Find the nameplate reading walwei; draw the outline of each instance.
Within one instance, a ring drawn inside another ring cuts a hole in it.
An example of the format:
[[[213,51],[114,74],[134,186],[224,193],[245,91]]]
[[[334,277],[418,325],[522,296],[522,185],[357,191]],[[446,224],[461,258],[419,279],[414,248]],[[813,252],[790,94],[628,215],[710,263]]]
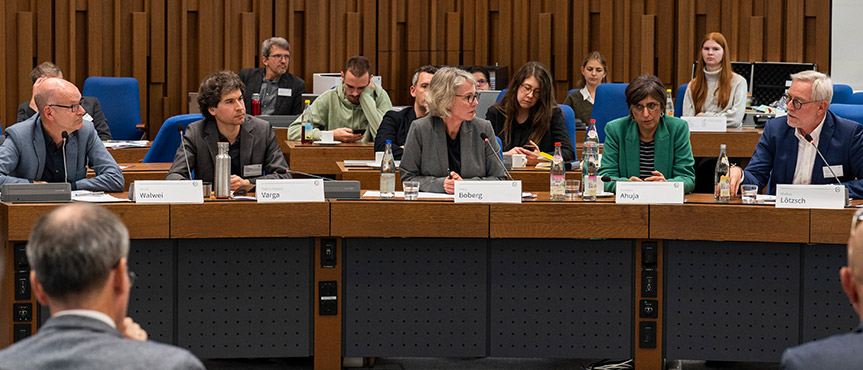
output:
[[[137,203],[203,203],[203,180],[140,180],[133,183],[134,189],[134,201]]]

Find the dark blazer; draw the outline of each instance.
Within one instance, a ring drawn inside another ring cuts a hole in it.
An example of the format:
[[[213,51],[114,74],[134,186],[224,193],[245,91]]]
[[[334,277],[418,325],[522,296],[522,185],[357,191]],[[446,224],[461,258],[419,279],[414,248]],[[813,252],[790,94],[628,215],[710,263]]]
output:
[[[219,133],[215,120],[211,118],[198,121],[189,124],[183,137],[182,145],[186,147],[190,169],[186,165],[183,148],[179,146],[171,167],[166,177],[167,180],[188,180],[189,171],[194,171],[194,179],[201,179],[205,182],[213,182],[215,173],[215,159],[218,154]],[[240,131],[241,168],[246,165],[261,164],[265,175],[245,178],[254,184],[257,179],[266,179],[291,178],[288,173],[281,174],[276,171],[287,172],[288,167],[283,154],[276,141],[275,133],[269,123],[256,117],[247,115]]]
[[[51,318],[42,326],[37,334],[0,351],[0,366],[5,369],[30,369],[34,370],[63,369],[89,369],[93,370],[132,369],[204,369],[203,363],[187,350],[168,345],[150,341],[140,341],[123,338],[119,332],[107,324],[94,318],[76,315],[65,315]]]
[[[69,134],[66,151],[69,182],[74,182],[73,189],[112,192],[122,192],[124,185],[124,178],[120,168],[98,137],[92,123],[85,120],[82,128]],[[35,115],[6,129],[6,139],[0,147],[0,186],[7,183],[28,183],[41,178],[45,167],[46,151],[44,133],[40,115]],[[96,176],[92,178],[87,178],[87,166],[95,170]]]
[[[417,119],[416,113],[414,107],[410,106],[405,108],[400,111],[390,111],[385,114],[377,132],[375,139],[375,151],[385,151],[385,140],[391,140],[394,159],[398,160],[402,158],[403,152],[402,147],[405,143],[408,131],[412,122]]]
[[[833,336],[787,349],[783,354],[781,360],[781,368],[790,370],[817,369],[844,370],[860,369],[863,361],[863,326],[859,326],[849,333]]]
[[[440,117],[426,116],[413,122],[406,140],[404,153],[399,168],[402,181],[420,181],[420,191],[436,192],[441,193],[445,192],[443,184],[445,179],[449,174],[445,124]],[[480,134],[485,133],[489,138],[493,138],[494,132],[489,122],[483,119],[475,118],[471,121],[464,121],[461,126],[459,135],[460,141],[461,177],[467,180],[501,180],[505,178],[505,173],[500,161],[495,158],[498,154],[499,149],[496,140],[490,139],[493,149],[483,142]]]
[[[540,150],[546,153],[554,154],[554,142],[561,142],[561,150],[564,161],[569,162],[576,160],[576,154],[574,149],[566,127],[564,118],[561,110],[555,106],[552,110],[552,116],[549,129],[537,144]],[[511,142],[507,146],[507,139],[501,136],[506,117],[496,106],[490,106],[486,115],[486,119],[490,121],[498,137],[500,137],[503,143],[503,151],[508,151],[515,147],[522,147],[528,143],[526,137],[524,142]],[[528,120],[521,125],[530,125],[531,117],[528,117]],[[518,123],[514,123],[513,126],[518,125]]]
[[[677,118],[663,115],[658,125],[654,138],[654,169],[662,173],[668,181],[679,181],[684,183],[684,192],[691,192],[695,186],[694,159],[692,153],[690,141],[690,134],[687,121]],[[626,180],[631,177],[638,177],[640,173],[640,142],[637,122],[627,116],[609,122],[605,127],[606,137],[602,152],[601,166],[598,173],[601,176],[609,176],[615,180]],[[605,190],[611,192],[616,191],[616,182],[605,182]]]
[[[112,140],[112,136],[106,118],[103,114],[99,100],[95,97],[83,96],[81,105],[90,117],[101,141]],[[23,122],[37,113],[29,106],[29,100],[19,105],[17,113],[17,122]]]
[[[767,122],[751,159],[744,171],[745,175],[742,184],[756,184],[760,189],[768,184],[768,194],[775,194],[776,184],[792,184],[798,155],[798,139],[794,134],[794,129],[787,125],[787,116],[773,119]],[[839,117],[828,110],[820,135],[818,148],[830,165],[834,166],[841,165],[844,176],[840,176],[841,182],[848,188],[850,197],[863,199],[863,126],[853,121]],[[824,161],[816,154],[811,180],[811,184],[832,184],[837,182],[831,177],[825,179],[823,173]]]
[[[303,80],[298,77],[286,72],[281,77],[278,82],[278,88],[286,88],[291,90],[291,96],[277,96],[275,100],[275,110],[273,115],[298,115],[303,113],[303,101],[302,94],[305,93],[305,84]],[[239,76],[245,85],[245,91],[243,97],[246,107],[247,114],[252,114],[252,94],[260,92],[265,74],[265,68],[248,68],[240,71]]]

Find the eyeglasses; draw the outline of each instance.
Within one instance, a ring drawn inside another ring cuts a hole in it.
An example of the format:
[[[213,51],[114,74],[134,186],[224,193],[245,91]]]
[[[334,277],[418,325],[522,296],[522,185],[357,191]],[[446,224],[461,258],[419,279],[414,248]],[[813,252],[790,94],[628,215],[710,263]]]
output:
[[[796,110],[797,110],[801,109],[803,105],[811,103],[818,102],[818,100],[807,101],[803,101],[797,98],[793,98],[788,94],[784,94],[783,96],[785,99],[787,103],[791,103],[795,109]]]
[[[654,113],[660,109],[661,105],[657,103],[653,102],[649,103],[645,105],[637,104],[631,106],[631,109],[635,112],[639,112],[637,113],[643,112],[645,108],[649,111],[649,112]]]
[[[529,85],[524,84],[522,85],[521,85],[520,89],[525,95],[532,94],[532,96],[538,96],[540,92],[540,88],[531,89]]]
[[[288,60],[291,58],[290,54],[275,54],[270,56],[266,58],[271,59],[284,59]]]
[[[79,103],[70,105],[51,104],[47,104],[50,105],[48,106],[65,108],[69,109],[74,112],[78,110],[79,106],[80,108],[83,102],[83,98]]]
[[[456,94],[455,96],[463,98],[468,104],[471,104],[478,99],[478,94],[468,94],[462,95]]]
[[[485,79],[480,79],[476,81],[477,85],[485,85],[489,83],[489,81]]]

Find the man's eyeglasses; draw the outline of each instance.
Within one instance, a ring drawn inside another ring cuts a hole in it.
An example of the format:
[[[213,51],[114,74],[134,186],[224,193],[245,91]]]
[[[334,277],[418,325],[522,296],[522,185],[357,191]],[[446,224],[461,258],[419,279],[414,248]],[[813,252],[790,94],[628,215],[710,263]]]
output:
[[[76,112],[83,102],[83,98],[79,103],[70,105],[50,104],[48,104],[49,106],[56,107],[66,108],[72,110],[70,111]]]
[[[478,94],[468,94],[462,95],[456,94],[455,96],[463,98],[469,105],[478,99]]]
[[[284,59],[288,60],[291,58],[290,54],[273,54],[266,58],[271,59],[269,58],[276,59]]]
[[[783,96],[788,104],[792,104],[796,111],[797,110],[801,109],[803,105],[811,103],[818,102],[818,100],[807,101],[803,101],[797,98],[793,98],[788,94],[784,94]]]
[[[477,85],[486,85],[490,82],[488,80],[484,79],[480,79],[476,81]]]
[[[639,112],[637,113],[643,112],[645,108],[649,111],[649,112],[654,113],[660,109],[661,105],[657,103],[653,102],[649,103],[645,105],[637,104],[631,106],[631,109],[635,112]]]
[[[538,96],[540,92],[540,88],[531,89],[529,85],[523,84],[520,88],[521,90],[525,95],[532,94],[532,96]]]

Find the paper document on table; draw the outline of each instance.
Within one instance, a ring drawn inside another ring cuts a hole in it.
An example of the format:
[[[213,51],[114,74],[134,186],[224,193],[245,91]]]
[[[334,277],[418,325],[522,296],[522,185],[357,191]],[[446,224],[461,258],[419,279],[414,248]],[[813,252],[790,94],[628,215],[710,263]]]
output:
[[[454,196],[451,194],[442,193],[422,192],[418,192],[418,199],[454,199]],[[370,190],[364,192],[362,196],[364,198],[380,198],[380,191],[375,191]],[[398,191],[394,193],[396,198],[404,198],[404,192]]]
[[[148,140],[111,140],[109,141],[102,141],[106,148],[112,149],[129,148],[138,147],[142,148],[148,146]]]
[[[72,191],[72,201],[85,202],[101,203],[106,202],[130,202],[129,199],[122,198],[118,198],[111,195],[100,192],[94,192],[83,190],[79,191]]]

